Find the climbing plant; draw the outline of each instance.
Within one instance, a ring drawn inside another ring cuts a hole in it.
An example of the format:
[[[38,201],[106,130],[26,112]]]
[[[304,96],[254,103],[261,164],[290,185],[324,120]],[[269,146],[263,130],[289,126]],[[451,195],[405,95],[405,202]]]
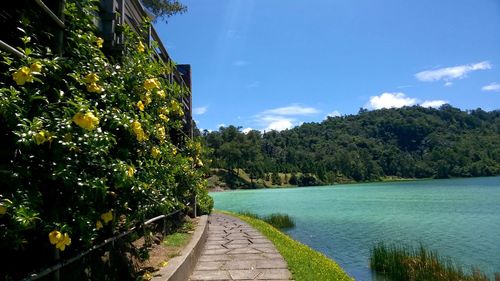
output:
[[[188,93],[186,88],[166,78],[176,68],[172,62],[168,64],[152,59],[155,46],[148,47],[143,38],[130,31],[127,27],[122,27],[126,39],[121,57],[108,57],[102,52],[103,40],[98,36],[94,18],[97,13],[96,1],[67,0],[65,12],[66,24],[63,56],[58,56],[37,41],[39,28],[26,22],[20,23],[19,31],[23,44],[19,49],[25,56],[20,59],[4,52],[0,53],[2,60],[0,76],[0,174],[0,250],[10,260],[0,265],[0,273],[18,279],[21,273],[38,269],[51,263],[54,253],[63,257],[69,257],[147,218],[179,209],[186,209],[196,194],[202,211],[210,213],[213,203],[206,190],[201,169],[203,162],[201,144],[183,133],[183,107],[179,100]]]

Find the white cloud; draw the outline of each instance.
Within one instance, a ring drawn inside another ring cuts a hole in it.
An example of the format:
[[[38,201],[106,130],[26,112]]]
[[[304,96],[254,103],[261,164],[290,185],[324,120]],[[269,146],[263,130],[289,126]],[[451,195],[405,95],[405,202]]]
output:
[[[442,80],[446,81],[454,79],[461,79],[466,77],[468,73],[473,71],[491,69],[491,64],[487,61],[481,61],[483,62],[476,63],[443,68],[423,71],[415,74],[416,79],[425,82],[430,82]]]
[[[482,87],[481,89],[484,91],[500,91],[500,84],[495,82],[494,82]]]
[[[451,82],[447,82],[443,85],[447,87],[454,85],[453,84],[452,82]]]
[[[235,66],[239,67],[247,65],[248,63],[247,61],[243,60],[239,59],[241,60],[237,60],[233,62],[233,66]]]
[[[262,126],[265,128],[262,130],[268,131],[273,130],[280,131],[294,127],[294,122],[295,124],[296,119],[292,117],[281,116],[275,115],[257,115],[256,121]]]
[[[244,129],[241,131],[245,134],[246,134],[252,130],[253,130],[253,129],[249,127]]]
[[[341,116],[341,113],[339,111],[335,110],[334,111],[328,114],[327,117],[337,117]]]
[[[443,100],[425,100],[424,102],[420,103],[420,106],[425,107],[439,108],[441,106],[448,103],[447,101]]]
[[[378,96],[371,96],[369,102],[365,104],[365,108],[371,109],[394,108],[400,108],[400,107],[417,105],[417,104],[423,107],[430,107],[437,108],[443,105],[448,103],[448,101],[442,100],[426,100],[422,101],[416,98],[412,98],[407,96],[403,92],[391,93],[385,92]]]
[[[298,115],[309,115],[316,114],[320,112],[318,109],[311,107],[305,107],[298,105],[293,105],[289,106],[283,107],[267,110],[261,113],[263,115],[285,115],[289,116]]]
[[[217,129],[219,129],[221,127],[226,127],[226,124],[222,123],[217,125]]]
[[[293,105],[282,107],[266,110],[254,116],[255,118],[255,122],[266,131],[274,130],[279,131],[292,128],[298,125],[297,118],[295,117],[302,116],[306,116],[315,114],[320,113],[320,110],[310,107],[293,104]]]
[[[208,110],[208,107],[206,106],[202,106],[204,107],[199,107],[193,108],[193,114],[196,115],[201,115],[205,114]]]
[[[395,93],[390,93],[386,92],[378,96],[371,96],[369,102],[364,106],[370,109],[393,108],[397,108],[405,106],[411,106],[417,104],[417,99],[408,97],[403,93],[399,92]]]
[[[269,131],[273,130],[280,131],[292,128],[294,126],[291,120],[285,119],[281,120],[277,120],[270,123],[268,125],[264,130]]]

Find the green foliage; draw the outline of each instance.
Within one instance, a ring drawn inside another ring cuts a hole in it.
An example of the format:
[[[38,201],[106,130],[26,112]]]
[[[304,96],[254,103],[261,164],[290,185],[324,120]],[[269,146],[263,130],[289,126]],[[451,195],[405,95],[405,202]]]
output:
[[[500,174],[500,110],[488,112],[478,109],[464,112],[447,104],[438,109],[424,108],[419,106],[369,111],[363,110],[359,114],[339,117],[329,117],[321,123],[307,123],[292,129],[279,132],[273,131],[262,134],[256,130],[246,134],[233,126],[225,127],[213,132],[204,131],[203,140],[212,152],[212,168],[233,169],[243,169],[255,180],[263,179],[271,174],[271,180],[278,184],[277,173],[291,173],[290,184],[303,186],[325,184],[382,180],[388,178],[434,178],[491,176]]]
[[[183,13],[187,11],[187,7],[177,0],[142,0],[142,2],[146,7],[150,11],[158,18],[165,20],[170,17],[174,15],[179,13]]]
[[[487,275],[476,269],[472,269],[471,273],[467,273],[459,266],[448,259],[444,259],[435,252],[429,250],[422,246],[417,249],[410,248],[399,245],[392,245],[388,246],[382,243],[374,246],[371,252],[370,265],[373,270],[378,273],[393,280],[424,281],[430,280],[441,281],[486,281],[490,280]]]
[[[338,264],[324,255],[295,240],[263,221],[258,219],[242,215],[237,215],[229,213],[228,214],[236,216],[248,223],[259,231],[271,241],[286,261],[295,281],[315,281],[319,280],[326,281],[336,281],[353,280],[342,269]]]
[[[107,57],[100,49],[102,42],[97,36],[94,16],[97,10],[96,2],[69,0],[66,4],[65,55],[59,57],[37,42],[39,30],[35,26],[23,25],[19,30],[24,45],[20,49],[27,57],[19,59],[2,52],[0,70],[0,133],[2,137],[0,151],[0,251],[9,257],[9,261],[0,265],[0,272],[11,274],[17,279],[29,271],[53,264],[54,250],[60,249],[62,258],[71,256],[152,216],[178,209],[185,209],[197,193],[199,200],[199,208],[208,214],[213,204],[206,191],[203,170],[194,168],[203,166],[203,149],[200,143],[183,134],[182,108],[179,99],[188,93],[186,89],[168,79],[174,65],[153,60],[153,48],[145,48],[141,38],[124,26],[125,43],[122,57]]]
[[[271,177],[271,181],[273,185],[280,185],[282,184],[280,176],[279,177],[278,173],[274,172],[275,173],[272,173]]]

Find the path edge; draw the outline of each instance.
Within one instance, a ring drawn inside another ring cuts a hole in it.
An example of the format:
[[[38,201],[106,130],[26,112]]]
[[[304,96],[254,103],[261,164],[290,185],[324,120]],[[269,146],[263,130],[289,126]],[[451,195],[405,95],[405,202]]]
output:
[[[155,272],[152,281],[183,281],[188,280],[197,263],[202,251],[208,235],[208,215],[199,216],[199,222],[188,245],[181,251],[180,255],[169,260],[167,266],[162,268],[157,272]]]

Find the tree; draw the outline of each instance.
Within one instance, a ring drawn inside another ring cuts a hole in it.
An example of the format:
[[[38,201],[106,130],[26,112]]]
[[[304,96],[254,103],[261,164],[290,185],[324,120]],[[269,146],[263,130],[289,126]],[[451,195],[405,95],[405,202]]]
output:
[[[151,13],[156,17],[155,20],[159,19],[167,21],[168,18],[176,14],[181,14],[187,11],[187,7],[177,0],[142,0],[142,2]]]
[[[275,185],[281,185],[282,183],[281,179],[278,173],[274,172],[273,172],[271,176],[272,184]]]

